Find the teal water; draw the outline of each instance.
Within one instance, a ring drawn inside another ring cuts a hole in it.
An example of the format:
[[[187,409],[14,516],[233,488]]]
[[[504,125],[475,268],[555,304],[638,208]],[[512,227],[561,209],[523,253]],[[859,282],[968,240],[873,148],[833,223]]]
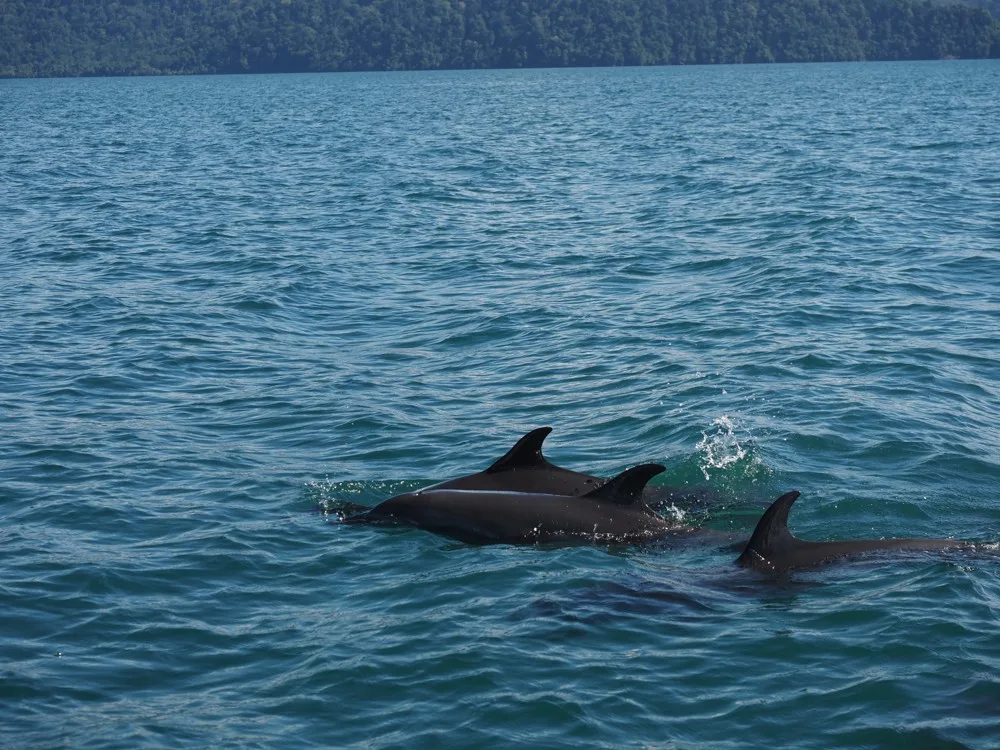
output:
[[[1000,449],[1000,61],[935,63],[181,78],[0,81],[0,746],[33,748],[288,747],[1000,747]],[[709,499],[664,512],[718,530],[745,535],[778,492],[801,489],[791,526],[802,537],[951,536],[985,543],[978,552],[881,556],[770,580],[731,565],[736,554],[713,543],[653,548],[467,546],[420,531],[339,525],[336,509],[486,467],[528,429],[549,423],[548,457],[574,469],[608,475],[641,461],[665,462],[664,483],[708,487]]]

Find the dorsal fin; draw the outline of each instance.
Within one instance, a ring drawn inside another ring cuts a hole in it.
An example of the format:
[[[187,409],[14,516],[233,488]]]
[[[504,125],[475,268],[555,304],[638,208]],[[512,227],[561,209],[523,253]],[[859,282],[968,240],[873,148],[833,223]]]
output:
[[[542,456],[541,447],[545,439],[552,432],[552,427],[547,426],[534,429],[525,435],[502,457],[483,472],[492,473],[513,469],[540,468],[549,466],[548,461]]]
[[[743,552],[735,563],[744,567],[765,568],[770,567],[769,561],[773,556],[776,547],[795,539],[788,528],[788,518],[791,507],[801,494],[797,491],[791,491],[779,497],[763,514]]]
[[[626,470],[587,494],[584,497],[625,506],[630,505],[641,499],[643,490],[650,479],[665,470],[665,466],[655,463],[649,463],[636,466]]]

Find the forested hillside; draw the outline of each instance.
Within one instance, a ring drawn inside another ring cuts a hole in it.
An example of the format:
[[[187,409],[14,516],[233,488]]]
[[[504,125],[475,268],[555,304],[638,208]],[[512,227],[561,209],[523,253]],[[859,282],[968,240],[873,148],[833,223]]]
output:
[[[961,58],[1000,56],[1000,26],[984,7],[917,0],[72,0],[0,0],[0,76],[59,76],[182,73],[626,65]]]

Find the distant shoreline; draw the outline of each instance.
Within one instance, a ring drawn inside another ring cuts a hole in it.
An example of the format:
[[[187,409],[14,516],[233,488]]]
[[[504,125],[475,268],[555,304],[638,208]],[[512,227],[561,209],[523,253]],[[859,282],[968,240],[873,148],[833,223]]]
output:
[[[0,75],[0,80],[14,81],[21,80],[66,80],[122,78],[181,78],[192,77],[276,75],[344,75],[402,73],[438,73],[514,71],[560,71],[564,70],[662,68],[707,67],[778,67],[788,65],[861,65],[891,63],[914,63],[959,62],[978,60],[985,61],[999,59],[994,57],[960,58],[956,57],[920,58],[902,60],[882,60],[878,59],[781,62],[726,63],[695,63],[632,65],[588,65],[517,67],[406,69],[278,71],[189,72],[155,72],[108,74],[48,75]]]

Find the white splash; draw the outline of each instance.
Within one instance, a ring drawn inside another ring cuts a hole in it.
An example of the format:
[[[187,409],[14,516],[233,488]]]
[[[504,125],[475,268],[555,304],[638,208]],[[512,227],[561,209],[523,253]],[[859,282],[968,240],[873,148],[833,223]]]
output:
[[[686,511],[682,510],[672,503],[668,506],[663,506],[659,508],[659,512],[663,515],[679,524],[683,524],[685,518],[687,514]]]
[[[732,419],[724,415],[713,421],[712,425],[716,428],[713,433],[703,432],[702,437],[696,447],[700,455],[699,466],[706,481],[710,480],[710,470],[724,469],[747,457],[747,450],[740,442],[736,435],[736,428]]]

